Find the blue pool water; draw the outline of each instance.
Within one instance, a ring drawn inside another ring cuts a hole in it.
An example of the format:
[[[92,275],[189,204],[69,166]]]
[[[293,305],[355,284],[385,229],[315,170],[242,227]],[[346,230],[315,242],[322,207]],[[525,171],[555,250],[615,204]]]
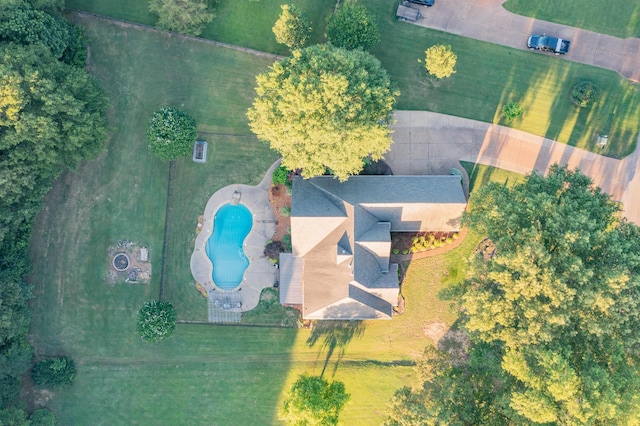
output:
[[[252,216],[250,211],[244,206],[240,204],[236,205],[226,204],[218,209],[215,215],[213,225],[213,232],[207,241],[205,248],[206,253],[213,265],[212,277],[215,284],[222,289],[229,290],[236,288],[242,281],[244,273],[248,266],[249,262],[243,250],[243,243],[252,227]]]

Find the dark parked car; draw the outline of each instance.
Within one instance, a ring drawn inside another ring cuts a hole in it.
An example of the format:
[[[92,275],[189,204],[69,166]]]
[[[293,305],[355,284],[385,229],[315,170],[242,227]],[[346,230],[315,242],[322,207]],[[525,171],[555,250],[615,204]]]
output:
[[[534,34],[529,37],[527,44],[530,50],[539,50],[553,52],[557,55],[560,54],[565,54],[569,51],[570,41],[545,35],[536,35]]]
[[[412,3],[425,6],[429,6],[429,7],[434,5],[435,0],[406,0]]]

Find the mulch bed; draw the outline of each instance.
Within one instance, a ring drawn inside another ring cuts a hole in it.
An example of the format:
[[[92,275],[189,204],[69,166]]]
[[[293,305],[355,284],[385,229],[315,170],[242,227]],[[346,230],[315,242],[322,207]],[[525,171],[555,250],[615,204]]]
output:
[[[276,231],[272,238],[275,241],[282,241],[283,236],[290,232],[290,227],[291,221],[289,216],[283,216],[281,212],[282,208],[285,207],[291,208],[291,196],[287,192],[287,187],[283,183],[278,185],[272,185],[269,194],[269,199],[276,221]]]
[[[419,236],[429,237],[429,235],[434,235],[436,241],[443,241],[449,238],[453,239],[453,235],[459,233],[455,232],[417,232],[419,233],[411,232],[392,232],[391,234],[392,250],[398,250],[398,254],[409,254],[413,243],[412,241],[414,237]]]

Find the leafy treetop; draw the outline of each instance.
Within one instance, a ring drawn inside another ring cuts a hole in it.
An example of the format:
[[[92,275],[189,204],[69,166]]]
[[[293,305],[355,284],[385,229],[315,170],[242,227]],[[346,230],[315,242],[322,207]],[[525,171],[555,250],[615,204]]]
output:
[[[388,425],[406,424],[402,419],[417,418],[416,424],[552,424],[571,425],[632,424],[640,410],[640,377],[637,365],[639,343],[640,311],[638,307],[640,291],[640,230],[620,219],[619,206],[597,188],[581,173],[553,166],[546,177],[533,174],[511,188],[496,184],[486,185],[472,195],[473,208],[465,216],[465,222],[473,231],[489,237],[495,244],[495,255],[488,260],[481,256],[474,258],[466,281],[444,291],[443,296],[458,299],[462,314],[461,324],[472,340],[465,360],[456,362],[437,352],[427,356],[428,365],[419,369],[423,383],[419,390],[403,389],[398,391],[391,404]]]
[[[86,56],[86,49],[80,29],[67,23],[61,16],[49,14],[42,10],[36,9],[28,2],[19,0],[0,5],[0,40],[7,42],[11,41],[17,44],[26,45],[40,44],[47,47],[51,53],[56,59],[60,59],[69,64],[76,65],[83,67]]]
[[[153,301],[145,303],[138,313],[138,331],[143,340],[150,342],[155,342],[166,339],[172,335],[175,329],[177,320],[177,314],[171,303],[159,301]]]
[[[67,65],[55,59],[43,45],[22,46],[13,44],[0,45],[0,85],[4,93],[0,100],[0,183],[0,200],[0,241],[4,238],[9,229],[17,229],[24,220],[25,215],[29,216],[37,211],[41,197],[48,188],[51,180],[67,167],[75,167],[82,159],[95,156],[103,149],[106,138],[106,127],[105,114],[107,102],[103,92],[85,70]]]
[[[283,404],[280,417],[289,424],[300,425],[337,425],[340,412],[351,396],[345,392],[344,384],[338,381],[328,382],[321,377],[315,376],[301,375],[292,387]]]
[[[305,14],[294,5],[289,5],[285,4],[281,5],[282,11],[278,19],[272,29],[278,43],[283,44],[292,49],[298,49],[304,46],[309,36],[311,29],[310,23]]]
[[[511,407],[523,416],[535,422],[604,423],[625,418],[635,403],[637,409],[640,379],[633,356],[640,348],[640,255],[640,229],[620,218],[620,207],[591,183],[588,176],[554,165],[546,177],[534,174],[512,188],[494,184],[483,187],[472,198],[474,207],[465,217],[466,224],[476,232],[487,235],[496,245],[496,256],[488,262],[478,260],[472,264],[469,280],[459,286],[460,302],[467,318],[465,327],[482,341],[503,346],[502,368],[518,381],[510,390]]]
[[[74,361],[70,358],[62,356],[64,357],[55,357],[42,359],[34,365],[31,371],[31,377],[35,384],[42,387],[46,387],[50,388],[71,384],[75,378],[76,370]]]
[[[302,169],[302,176],[309,177],[324,174],[329,168],[340,181],[362,170],[364,158],[370,156],[376,161],[391,147],[390,126],[392,109],[398,92],[392,89],[388,74],[374,57],[360,50],[349,51],[329,45],[318,45],[294,51],[292,56],[275,63],[269,71],[257,77],[257,97],[248,112],[249,124],[254,133],[282,155],[282,165],[290,170]]]
[[[159,17],[157,24],[160,28],[193,36],[197,36],[201,34],[204,29],[215,17],[215,13],[209,9],[209,0],[149,0],[149,11],[158,15]]]
[[[355,3],[342,3],[336,13],[329,17],[326,30],[328,40],[335,46],[347,49],[355,49],[360,48],[367,51],[376,46],[380,42],[380,37],[375,18],[363,4]]]
[[[434,45],[425,51],[426,56],[425,61],[426,69],[428,73],[439,79],[445,78],[449,77],[457,71],[454,70],[457,60],[457,56],[452,51],[450,46],[446,45]]]
[[[163,107],[153,114],[148,126],[147,135],[148,146],[150,151],[164,161],[167,161],[186,156],[192,152],[193,146],[197,136],[197,125],[195,120],[187,113],[172,107]]]

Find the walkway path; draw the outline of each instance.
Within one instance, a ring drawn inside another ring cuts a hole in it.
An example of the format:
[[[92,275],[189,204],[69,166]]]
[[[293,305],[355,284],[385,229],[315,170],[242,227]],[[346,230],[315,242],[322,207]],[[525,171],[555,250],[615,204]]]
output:
[[[520,49],[526,49],[526,39],[533,33],[544,33],[571,40],[570,52],[562,57],[569,60],[614,70],[626,78],[635,81],[640,81],[640,39],[623,39],[563,25],[552,23],[514,14],[501,7],[505,0],[444,0],[436,2],[435,6],[429,8],[421,7],[423,18],[414,24]]]
[[[460,168],[459,160],[489,165],[520,173],[528,173],[534,170],[545,173],[552,164],[557,163],[578,169],[592,178],[595,184],[611,195],[614,200],[623,201],[625,214],[630,221],[640,225],[640,173],[636,173],[640,166],[640,149],[622,160],[602,156],[541,137],[503,126],[431,112],[415,111],[396,111],[392,150],[385,155],[385,160],[396,175],[431,174],[448,174],[452,167]]]

